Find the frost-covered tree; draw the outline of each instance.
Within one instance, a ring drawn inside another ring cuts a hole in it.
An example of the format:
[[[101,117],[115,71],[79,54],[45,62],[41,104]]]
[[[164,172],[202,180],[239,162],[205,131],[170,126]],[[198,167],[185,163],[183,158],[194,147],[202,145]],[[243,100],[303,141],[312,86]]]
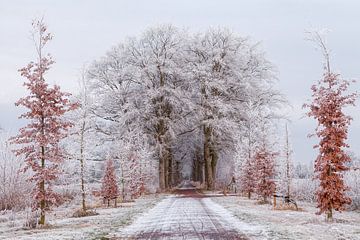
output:
[[[245,160],[241,166],[241,174],[239,178],[241,191],[246,194],[249,199],[251,198],[251,194],[255,191],[256,184],[255,183],[255,166],[254,159],[256,159],[252,156],[250,155],[245,158]]]
[[[107,201],[107,205],[110,206],[110,200],[114,200],[114,204],[116,208],[117,204],[117,198],[119,194],[118,191],[118,187],[116,173],[113,160],[109,157],[106,161],[106,165],[104,171],[104,175],[102,180],[101,193],[102,198],[103,196],[104,201]]]
[[[319,148],[319,154],[315,161],[315,177],[321,182],[317,191],[317,206],[319,209],[318,214],[326,213],[327,220],[332,220],[334,210],[339,211],[344,210],[345,205],[351,203],[351,199],[345,194],[348,188],[345,184],[343,178],[343,172],[349,169],[345,164],[351,160],[343,149],[349,147],[346,142],[349,124],[352,118],[344,113],[344,107],[355,104],[356,94],[347,92],[350,83],[340,77],[340,75],[331,71],[329,53],[321,33],[315,31],[310,37],[321,49],[325,59],[325,64],[323,78],[318,81],[317,84],[312,86],[312,102],[303,106],[310,110],[307,115],[317,120],[317,124],[316,133],[310,136],[317,136],[320,140],[319,144],[314,147]]]
[[[31,197],[29,194],[28,189],[32,187],[31,183],[26,181],[28,174],[22,174],[21,170],[24,166],[24,159],[21,157],[16,157],[12,150],[13,150],[13,146],[9,142],[9,134],[1,129],[0,132],[0,210],[21,209],[29,206],[29,201],[27,200]]]
[[[205,180],[208,189],[214,189],[216,180],[216,172],[219,156],[225,152],[233,149],[238,137],[236,133],[240,125],[243,118],[243,105],[249,98],[260,86],[264,87],[272,81],[273,77],[273,68],[270,62],[265,59],[263,54],[258,48],[257,44],[253,44],[249,39],[241,37],[226,29],[211,29],[202,34],[195,35],[193,40],[188,47],[190,54],[188,57],[190,71],[194,82],[194,86],[193,90],[197,91],[198,100],[196,102],[197,117],[203,134],[203,144],[205,175]]]
[[[264,136],[264,131],[262,127],[263,124],[273,125],[277,119],[283,117],[275,112],[285,101],[283,97],[275,90],[262,86],[264,87],[258,87],[248,92],[249,96],[243,105],[242,114],[243,118],[242,120],[238,138],[239,140],[236,152],[238,153],[235,159],[237,166],[239,166],[236,170],[240,180],[240,187],[245,194],[251,199],[251,193],[255,192],[256,182],[255,154],[258,150],[258,149],[262,144]],[[268,130],[269,138],[274,137]]]
[[[131,138],[125,139],[118,142],[118,146],[119,150],[113,149],[116,159],[119,164],[119,170],[120,194],[123,200],[128,196],[132,199],[139,197],[140,195],[144,193],[146,189],[149,190],[153,187],[155,179],[157,179],[156,172],[157,167],[153,158],[153,154],[150,149],[147,142],[142,139],[141,135],[133,133]]]
[[[216,181],[218,162],[227,160],[231,161],[231,154],[235,149],[239,131],[244,119],[244,105],[251,96],[257,95],[263,106],[274,103],[266,99],[276,99],[272,86],[273,68],[257,45],[252,43],[249,39],[240,37],[225,29],[211,29],[203,33],[191,35],[172,26],[160,26],[148,30],[139,37],[130,39],[112,49],[101,59],[94,62],[90,68],[88,76],[91,83],[92,94],[95,98],[94,105],[94,113],[98,119],[98,129],[110,143],[129,137],[135,129],[141,132],[158,162],[159,189],[163,190],[170,188],[180,181],[180,168],[183,175],[195,177],[204,181],[208,189],[214,189]],[[187,162],[194,168],[186,168]]]
[[[272,150],[272,139],[269,138],[271,132],[269,131],[270,127],[269,123],[265,121],[261,121],[261,138],[259,144],[256,151],[254,155],[255,185],[255,191],[257,195],[261,197],[263,202],[267,202],[268,197],[272,196],[275,191],[276,186],[274,181],[275,175],[275,159],[278,154]]]
[[[144,192],[144,187],[145,183],[143,177],[144,177],[141,172],[142,169],[140,161],[140,156],[133,150],[135,149],[128,149],[127,153],[123,159],[121,163],[121,175],[122,189],[122,193],[123,199],[125,198],[125,194],[129,194],[131,199],[137,198],[139,196]]]
[[[160,189],[164,190],[173,184],[172,174],[173,158],[173,142],[182,117],[188,104],[186,94],[183,90],[185,77],[182,68],[184,48],[182,46],[185,40],[179,30],[171,26],[162,26],[149,29],[140,38],[132,38],[108,52],[104,58],[94,63],[90,69],[89,76],[93,84],[94,95],[98,96],[99,107],[94,112],[109,123],[105,126],[111,128],[110,132],[119,136],[126,135],[134,129],[140,129],[147,138],[158,160],[159,182]]]
[[[282,151],[280,151],[279,162],[279,179],[278,190],[285,196],[290,198],[292,191],[291,187],[292,183],[292,179],[294,174],[294,168],[292,156],[292,150],[289,138],[289,134],[288,125],[286,122],[285,127],[285,140],[282,147]]]
[[[85,70],[82,70],[79,82],[79,91],[78,95],[74,96],[74,101],[78,103],[78,108],[66,115],[69,119],[75,123],[69,134],[69,136],[66,140],[67,151],[71,160],[77,160],[76,165],[72,162],[67,164],[71,166],[70,174],[73,180],[77,180],[79,183],[81,194],[81,203],[82,211],[86,213],[86,184],[89,180],[88,167],[88,160],[92,155],[92,153],[97,144],[95,130],[96,125],[95,122],[95,117],[92,113],[92,100],[89,91],[89,87],[86,78]]]
[[[353,168],[346,172],[344,176],[344,180],[346,184],[349,188],[347,192],[348,195],[351,199],[352,200],[350,208],[354,210],[359,210],[360,208],[360,169],[358,168]]]
[[[255,190],[256,185],[255,180],[255,158],[254,156],[258,145],[259,137],[259,109],[253,101],[249,100],[245,105],[246,109],[246,116],[245,114],[240,134],[237,152],[238,153],[236,161],[238,165],[237,171],[239,176],[240,183],[240,187],[241,191],[247,195],[250,200],[251,195]]]
[[[308,164],[299,163],[299,162],[295,165],[294,170],[294,178],[303,179],[309,179],[313,177],[314,170],[313,167],[313,162],[312,162],[307,165]]]
[[[182,113],[188,104],[186,94],[183,90],[185,76],[182,70],[184,59],[183,60],[184,49],[181,45],[186,41],[179,30],[171,26],[163,26],[163,27],[151,29],[145,33],[143,37],[137,41],[130,44],[130,53],[139,73],[145,76],[144,80],[143,92],[146,97],[144,103],[145,111],[142,119],[145,124],[145,131],[155,144],[156,154],[159,160],[159,185],[160,189],[170,188],[173,184],[173,148],[175,136],[177,131],[180,126],[177,124],[181,119]],[[147,59],[144,66],[143,58]]]
[[[261,146],[254,156],[255,164],[256,177],[255,178],[256,183],[255,190],[257,194],[261,197],[263,202],[267,202],[267,198],[271,196],[275,191],[275,186],[274,177],[275,173],[274,166],[274,158],[275,154],[271,153],[265,146]]]
[[[63,162],[64,154],[63,150],[59,144],[61,140],[67,136],[68,129],[73,125],[70,121],[64,120],[63,115],[67,112],[76,108],[76,105],[71,103],[68,98],[70,94],[61,91],[59,86],[50,87],[45,80],[45,74],[54,62],[49,54],[44,55],[44,49],[48,42],[52,39],[52,35],[47,31],[47,27],[42,20],[33,21],[33,39],[36,47],[37,55],[37,61],[31,62],[25,67],[19,70],[22,76],[28,80],[23,84],[29,92],[29,95],[17,101],[15,105],[25,107],[28,111],[19,117],[30,121],[26,126],[20,129],[20,133],[15,137],[11,138],[11,142],[21,147],[15,150],[17,156],[23,155],[26,163],[24,171],[31,169],[33,173],[29,180],[35,184],[33,191],[33,210],[40,209],[40,217],[39,224],[45,224],[45,212],[59,200],[59,196],[52,190],[51,183],[56,180],[59,174],[59,170],[58,166]]]

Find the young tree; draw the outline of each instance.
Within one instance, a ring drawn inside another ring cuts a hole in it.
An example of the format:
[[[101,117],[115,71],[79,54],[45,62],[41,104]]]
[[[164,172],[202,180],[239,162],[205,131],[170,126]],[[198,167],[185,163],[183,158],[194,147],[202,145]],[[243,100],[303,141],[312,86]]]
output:
[[[348,128],[352,118],[343,112],[343,108],[349,105],[354,105],[356,97],[356,93],[346,94],[349,86],[349,82],[341,78],[339,74],[333,73],[330,68],[330,63],[329,52],[323,39],[322,35],[318,32],[313,32],[310,39],[315,42],[321,49],[325,59],[325,71],[322,78],[317,84],[312,86],[312,102],[303,106],[310,109],[307,115],[317,120],[317,124],[316,133],[309,136],[316,135],[320,140],[319,144],[314,147],[319,149],[319,154],[315,161],[315,167],[316,177],[321,182],[317,191],[317,206],[319,209],[318,214],[326,213],[327,220],[332,220],[333,216],[333,210],[340,211],[344,209],[345,204],[351,204],[351,199],[345,193],[348,188],[344,185],[343,172],[349,169],[345,164],[351,160],[344,150],[348,145],[345,141],[347,138]]]
[[[133,146],[124,146],[120,153],[119,159],[120,169],[121,194],[122,200],[125,200],[127,194],[129,194],[131,199],[136,198],[140,191],[140,187],[143,183],[141,178],[140,169],[140,158]]]
[[[275,191],[276,186],[274,181],[275,173],[275,159],[278,154],[272,150],[274,143],[272,137],[271,121],[270,121],[264,117],[260,117],[259,124],[259,132],[258,144],[257,148],[255,152],[254,159],[255,183],[256,183],[255,190],[256,194],[261,197],[263,202],[267,202],[267,198],[271,196]],[[264,116],[261,113],[260,116]]]
[[[275,191],[275,186],[274,177],[275,173],[274,166],[274,158],[276,154],[271,152],[267,147],[268,146],[262,145],[256,153],[254,157],[255,161],[255,165],[256,177],[255,176],[256,185],[255,190],[258,195],[262,197],[263,202],[267,202],[267,197],[270,197]]]
[[[256,185],[254,181],[255,179],[255,172],[253,160],[254,160],[250,154],[245,160],[243,163],[241,171],[240,180],[241,187],[240,185],[240,187],[242,192],[247,194],[248,199],[252,198],[251,197],[251,194],[255,191],[255,187]]]
[[[33,210],[40,209],[40,217],[39,224],[45,224],[45,212],[54,204],[56,204],[59,197],[51,188],[51,183],[57,179],[59,172],[58,165],[62,163],[63,159],[63,150],[58,143],[67,135],[68,130],[72,125],[72,123],[63,119],[62,116],[67,112],[76,108],[76,105],[71,103],[68,98],[70,94],[60,91],[60,86],[49,87],[44,78],[46,73],[54,62],[49,54],[45,55],[43,51],[48,42],[52,39],[52,35],[47,31],[47,27],[42,20],[33,21],[33,39],[35,43],[38,58],[36,62],[31,62],[25,67],[19,70],[22,76],[28,80],[23,85],[29,90],[30,94],[16,102],[16,106],[22,106],[30,110],[19,117],[27,119],[31,122],[21,129],[18,136],[11,138],[11,143],[20,145],[20,149],[15,150],[16,155],[23,155],[25,159],[26,165],[23,170],[26,171],[31,168],[33,175],[28,179],[36,184],[33,190],[34,205]]]
[[[112,150],[115,157],[120,166],[119,165],[120,176],[119,174],[120,188],[120,194],[123,201],[127,195],[132,199],[139,197],[146,189],[151,189],[151,185],[156,181],[157,177],[154,178],[157,169],[156,164],[152,156],[153,154],[146,140],[143,139],[143,135],[139,131],[135,131],[129,134],[130,138],[124,138],[118,141],[118,145]]]
[[[86,78],[85,70],[82,70],[79,82],[79,93],[74,98],[79,106],[78,108],[67,115],[68,118],[75,123],[69,134],[69,136],[66,140],[67,150],[71,159],[75,159],[77,161],[75,166],[72,166],[71,171],[72,175],[76,175],[75,178],[79,182],[81,194],[81,207],[84,214],[86,211],[86,184],[89,179],[87,172],[88,168],[88,160],[94,151],[96,145],[96,136],[94,136],[95,128],[95,116],[91,113],[92,101],[89,92],[88,85]]]
[[[287,123],[285,128],[286,134],[285,151],[286,169],[286,175],[285,173],[286,179],[286,195],[289,199],[290,198],[291,190],[291,183],[293,167],[291,156],[292,155],[292,151],[290,147],[289,141],[289,137],[288,128]]]
[[[278,114],[277,115],[275,110],[285,102],[281,95],[278,92],[268,88],[258,86],[257,88],[248,90],[248,97],[243,105],[242,122],[239,134],[239,145],[237,150],[240,154],[236,160],[241,167],[239,170],[241,182],[241,190],[248,195],[248,198],[251,198],[251,194],[255,192],[257,175],[256,177],[256,160],[255,155],[262,143],[263,144],[269,144],[265,136],[266,135],[270,135],[268,137],[272,135],[270,131],[262,126],[264,124],[270,125],[274,119],[281,118],[283,117]]]
[[[258,106],[253,101],[249,101],[245,104],[246,110],[246,114],[245,114],[240,136],[240,140],[238,150],[239,154],[237,162],[242,161],[240,165],[240,179],[241,189],[248,197],[250,200],[252,192],[255,192],[256,183],[255,182],[255,160],[254,156],[258,144],[259,136],[258,126],[259,120]]]
[[[115,208],[117,205],[118,190],[116,174],[114,165],[113,161],[110,157],[106,162],[105,171],[102,181],[101,196],[102,194],[103,199],[107,201],[107,205],[109,206],[111,201],[109,200],[114,199]]]
[[[280,182],[279,187],[280,192],[285,196],[289,198],[290,198],[292,192],[291,187],[294,170],[294,167],[292,159],[292,152],[291,145],[289,141],[289,132],[287,122],[285,125],[285,141],[283,147],[282,156],[278,159],[280,160],[279,167]]]

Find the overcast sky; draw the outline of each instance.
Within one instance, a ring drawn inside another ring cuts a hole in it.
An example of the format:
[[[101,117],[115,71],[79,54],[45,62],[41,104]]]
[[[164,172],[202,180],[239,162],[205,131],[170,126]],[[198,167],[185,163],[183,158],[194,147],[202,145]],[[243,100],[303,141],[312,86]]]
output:
[[[247,1],[237,0],[230,1],[194,0],[173,1],[169,0],[117,1],[63,0],[59,1],[43,0],[0,0],[0,82],[0,126],[13,132],[23,123],[16,118],[20,110],[14,107],[14,102],[25,93],[18,70],[34,58],[33,44],[30,38],[31,20],[43,15],[54,37],[48,48],[56,61],[47,78],[50,83],[57,83],[65,90],[75,93],[81,67],[100,57],[109,49],[129,36],[137,35],[149,27],[159,24],[168,23],[194,31],[203,30],[211,26],[224,26],[244,36],[250,36],[254,42],[260,42],[267,54],[267,58],[274,63],[278,70],[278,87],[287,97],[293,108],[289,113],[291,120],[291,139],[295,154],[295,161],[309,162],[314,159],[316,152],[311,148],[317,139],[307,140],[307,134],[313,131],[315,125],[314,120],[305,118],[301,106],[310,96],[310,86],[322,76],[322,61],[320,53],[316,51],[311,43],[305,40],[305,31],[309,29],[327,28],[331,30],[328,36],[328,45],[332,52],[332,66],[346,79],[360,79],[360,29],[358,25],[360,21],[360,1],[328,0],[297,1],[293,0],[251,0]],[[360,121],[359,107],[348,109],[354,118],[349,136],[350,149],[360,155],[359,145]],[[360,81],[353,87],[358,90]]]

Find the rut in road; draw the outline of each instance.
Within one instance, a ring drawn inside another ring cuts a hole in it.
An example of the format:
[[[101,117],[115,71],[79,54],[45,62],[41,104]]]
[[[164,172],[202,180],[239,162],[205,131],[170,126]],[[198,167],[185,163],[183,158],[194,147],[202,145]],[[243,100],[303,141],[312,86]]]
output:
[[[240,239],[248,239],[244,233],[239,230],[239,226],[243,224],[222,207],[212,201],[209,197],[197,193],[195,189],[179,189],[176,196],[169,197],[163,200],[148,212],[140,217],[131,225],[121,230],[114,239],[227,239],[231,240]]]

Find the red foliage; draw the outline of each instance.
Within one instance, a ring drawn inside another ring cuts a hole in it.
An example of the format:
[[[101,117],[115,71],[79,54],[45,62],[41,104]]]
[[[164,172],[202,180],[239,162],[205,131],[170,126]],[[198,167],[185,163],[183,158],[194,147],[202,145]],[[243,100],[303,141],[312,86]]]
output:
[[[106,200],[116,199],[117,198],[119,194],[118,192],[118,188],[115,170],[114,164],[112,159],[108,159],[106,162],[105,173],[102,180],[101,196]]]
[[[60,140],[67,136],[67,131],[72,125],[72,123],[63,119],[62,116],[67,112],[77,107],[68,100],[70,94],[61,92],[59,86],[49,87],[44,78],[44,74],[48,71],[54,62],[50,55],[43,56],[42,51],[47,42],[52,38],[46,27],[42,21],[33,22],[34,32],[34,39],[38,39],[36,47],[38,54],[38,62],[31,62],[25,67],[19,70],[22,76],[28,80],[23,84],[29,91],[29,95],[16,101],[16,106],[22,106],[29,110],[19,117],[24,118],[29,121],[28,125],[20,129],[20,133],[15,137],[11,138],[11,143],[20,145],[20,149],[15,150],[16,155],[24,155],[26,164],[24,171],[32,168],[33,174],[28,181],[35,182],[35,187],[33,191],[34,204],[33,209],[41,209],[43,219],[42,224],[45,218],[44,211],[52,205],[57,203],[59,197],[56,193],[52,191],[51,184],[57,177],[59,173],[58,165],[63,161],[63,151],[59,144]]]
[[[349,147],[345,142],[347,138],[348,127],[352,118],[343,113],[343,107],[350,105],[354,105],[356,94],[343,95],[348,90],[349,82],[341,79],[338,74],[327,72],[322,80],[319,81],[317,86],[312,86],[312,91],[313,103],[303,105],[311,109],[307,115],[314,118],[319,122],[316,131],[316,136],[320,138],[320,143],[314,147],[319,149],[319,154],[315,162],[315,166],[316,178],[320,180],[320,185],[317,194],[317,201],[319,210],[318,214],[326,212],[328,218],[332,218],[332,210],[340,211],[344,209],[344,205],[351,203],[351,199],[344,194],[347,189],[344,183],[342,172],[348,169],[345,164],[350,161],[349,156],[345,153],[343,148]]]
[[[255,169],[254,167],[256,179],[255,177],[256,185],[255,190],[258,195],[262,197],[264,202],[268,201],[267,200],[267,197],[272,196],[275,191],[275,184],[273,179],[275,173],[274,158],[276,154],[269,151],[266,147],[267,146],[263,146],[256,152],[255,157]]]
[[[251,192],[252,194],[255,190],[255,186],[256,186],[255,180],[254,165],[252,162],[254,159],[250,158],[246,158],[242,173],[240,177],[241,190],[242,192],[247,194],[249,199],[251,196]]]

